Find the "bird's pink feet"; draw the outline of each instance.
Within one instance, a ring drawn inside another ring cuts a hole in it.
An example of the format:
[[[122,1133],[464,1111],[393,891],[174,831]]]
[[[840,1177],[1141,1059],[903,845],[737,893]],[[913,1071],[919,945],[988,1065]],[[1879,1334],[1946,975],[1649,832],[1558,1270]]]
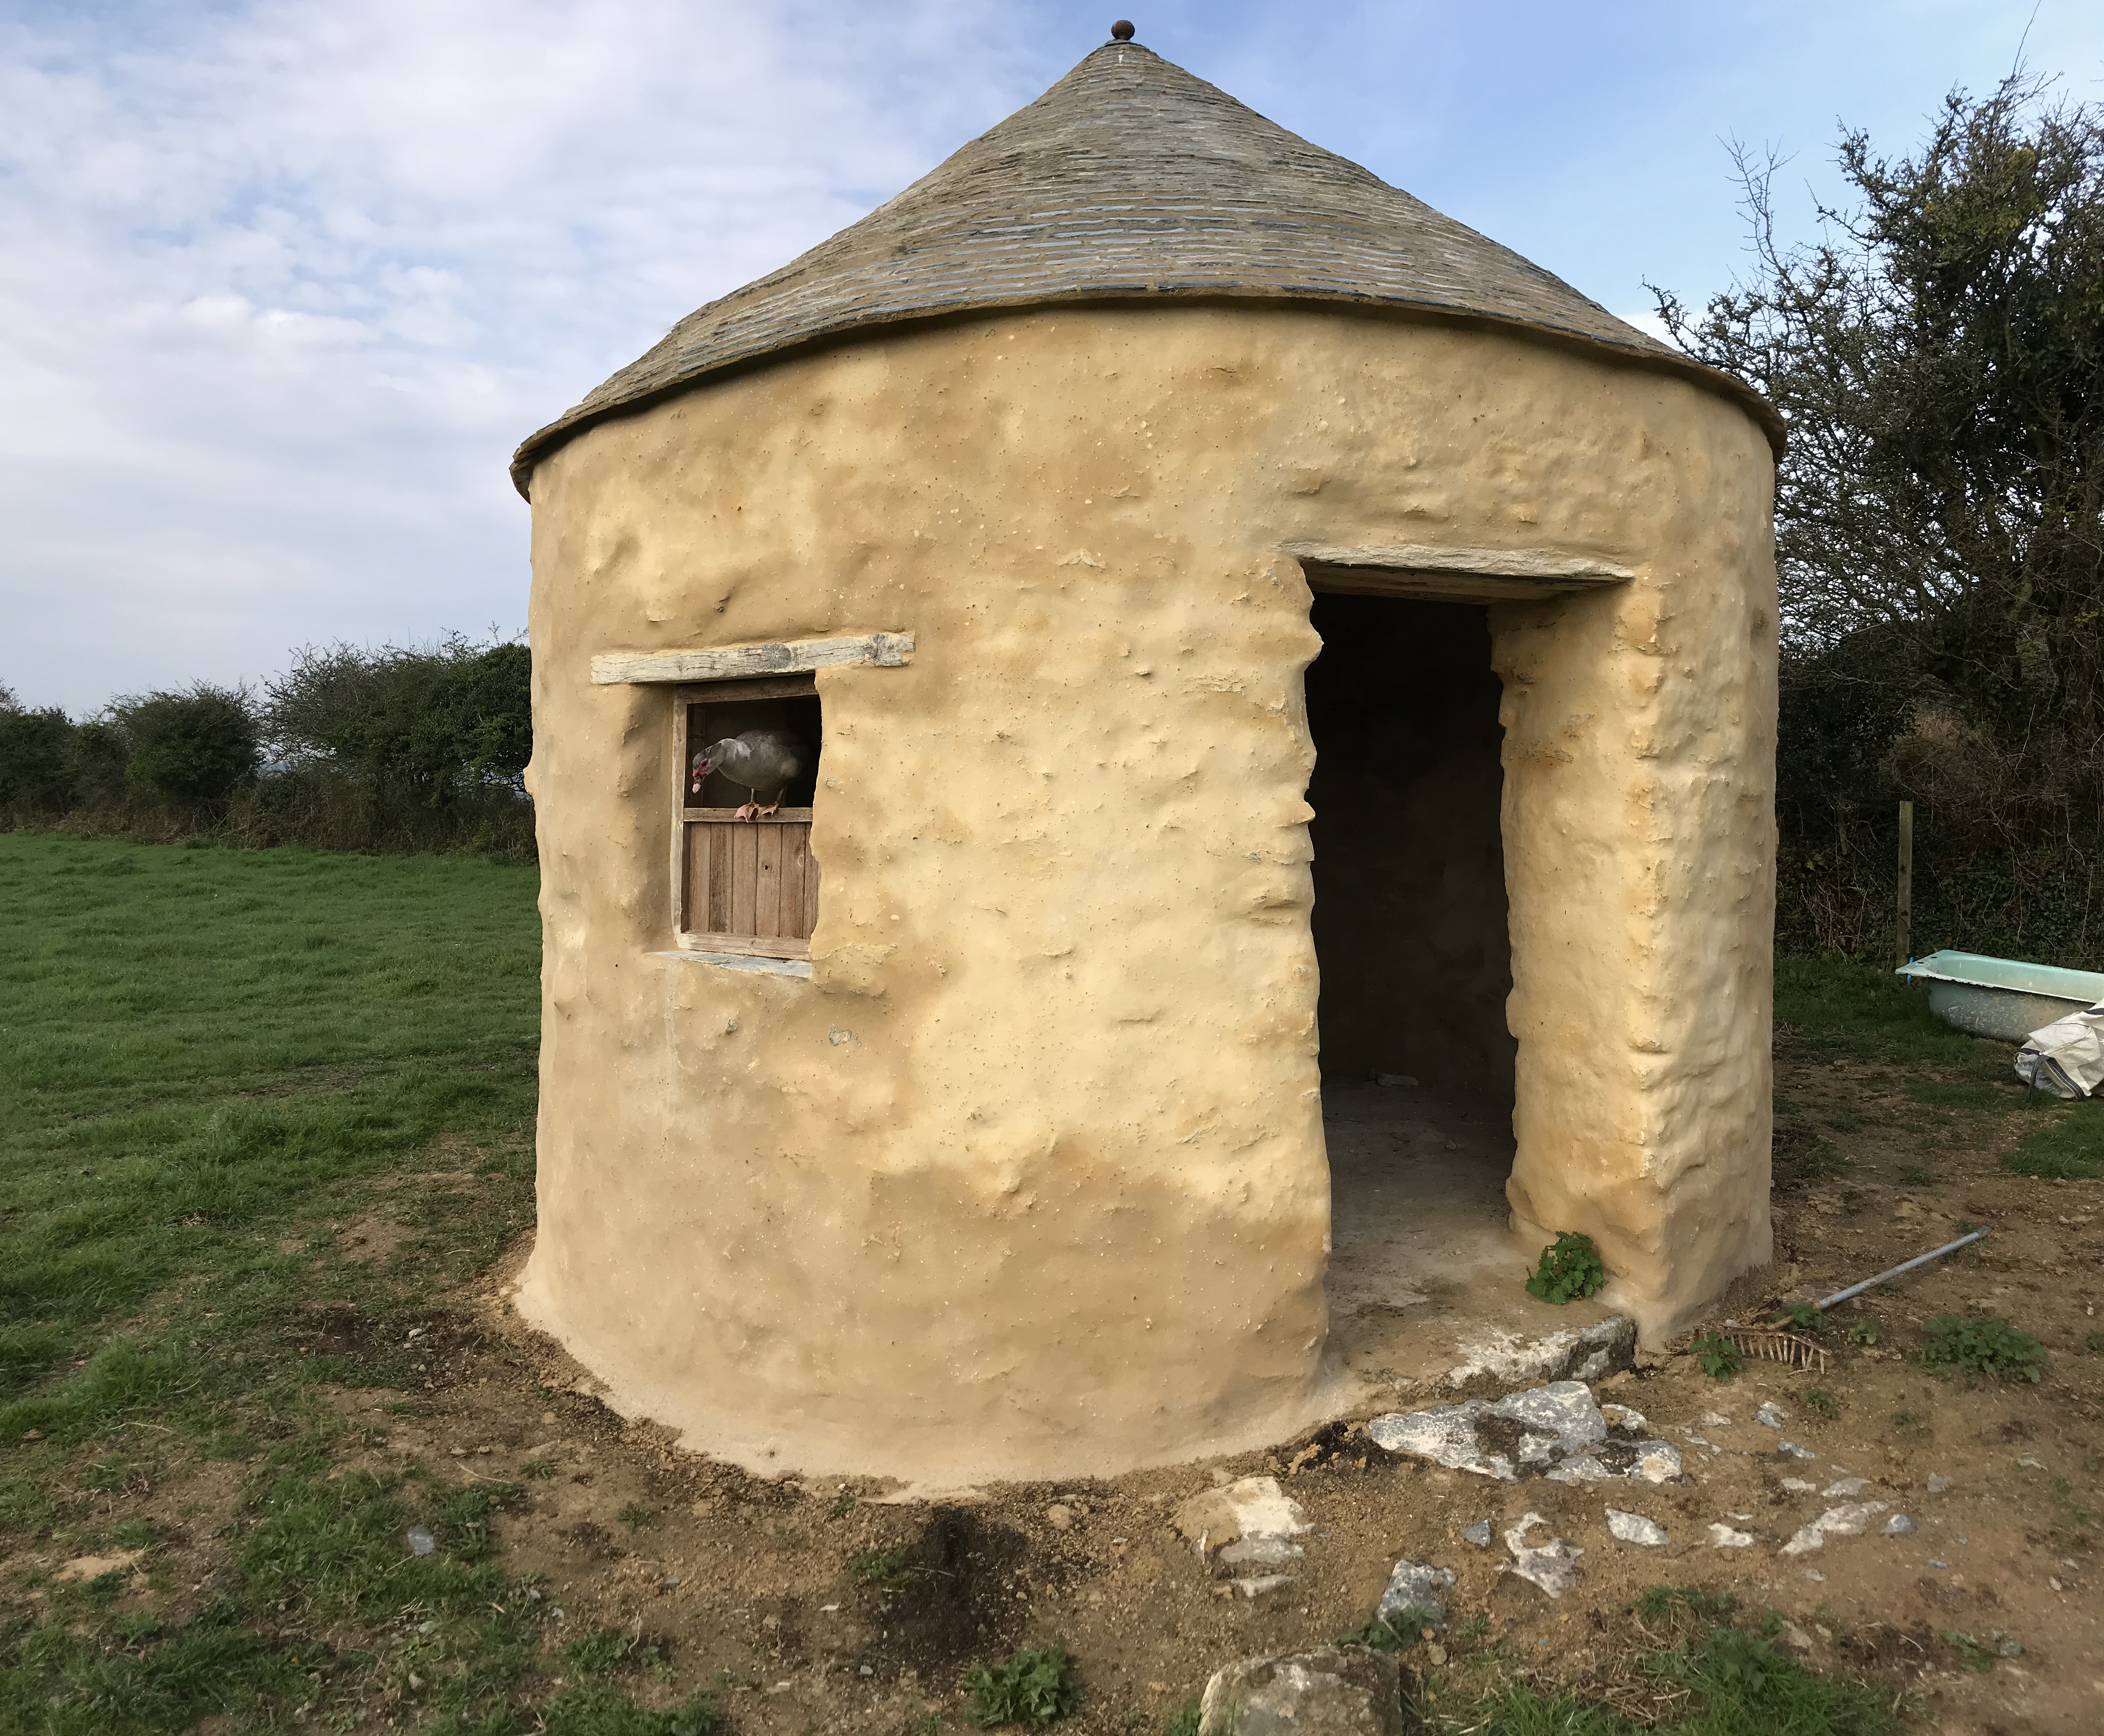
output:
[[[751,820],[756,821],[759,810],[756,803],[749,802],[740,806],[734,812],[733,820],[741,821]]]

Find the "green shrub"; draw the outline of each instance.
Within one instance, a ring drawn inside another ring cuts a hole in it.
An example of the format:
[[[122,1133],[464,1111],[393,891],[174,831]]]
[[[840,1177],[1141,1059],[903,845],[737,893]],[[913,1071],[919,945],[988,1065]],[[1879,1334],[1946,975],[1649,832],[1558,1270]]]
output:
[[[63,711],[56,708],[33,710],[21,710],[11,692],[0,687],[0,812],[47,812],[62,810],[69,799],[72,780],[69,754],[74,728]]]
[[[254,775],[261,759],[260,719],[247,692],[198,683],[184,692],[160,692],[119,702],[112,709],[130,743],[126,778],[134,790],[180,810],[195,810],[221,804]]]
[[[1019,1649],[1007,1663],[993,1666],[974,1664],[965,1673],[963,1685],[972,1702],[966,1716],[975,1726],[987,1727],[1005,1725],[1043,1725],[1070,1714],[1079,1703],[1081,1691],[1068,1654],[1059,1648],[1036,1649]]]
[[[1594,1294],[1605,1285],[1607,1274],[1591,1237],[1580,1233],[1559,1231],[1553,1243],[1542,1250],[1536,1272],[1525,1285],[1527,1293],[1556,1305]]]
[[[1961,1315],[1947,1314],[1933,1316],[1924,1324],[1924,1341],[1919,1359],[1925,1364],[2037,1383],[2048,1355],[2037,1338],[2014,1329],[1999,1316],[1975,1311]]]
[[[268,684],[270,721],[288,759],[326,761],[386,801],[407,800],[438,808],[492,781],[515,787],[531,753],[530,652],[523,644],[501,643],[482,648],[454,634],[430,647],[305,648],[288,674]]]
[[[1201,1702],[1194,1699],[1185,1703],[1171,1716],[1166,1727],[1166,1736],[1199,1736],[1201,1709]]]

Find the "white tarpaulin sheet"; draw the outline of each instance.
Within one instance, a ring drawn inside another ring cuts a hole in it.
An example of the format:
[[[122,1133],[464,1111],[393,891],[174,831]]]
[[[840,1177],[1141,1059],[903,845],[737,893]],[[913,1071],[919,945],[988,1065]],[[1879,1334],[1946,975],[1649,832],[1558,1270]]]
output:
[[[2091,1095],[2104,1080],[2104,1002],[2084,1011],[2071,1014],[2031,1032],[2015,1059],[2017,1075],[2063,1098],[2082,1098]]]

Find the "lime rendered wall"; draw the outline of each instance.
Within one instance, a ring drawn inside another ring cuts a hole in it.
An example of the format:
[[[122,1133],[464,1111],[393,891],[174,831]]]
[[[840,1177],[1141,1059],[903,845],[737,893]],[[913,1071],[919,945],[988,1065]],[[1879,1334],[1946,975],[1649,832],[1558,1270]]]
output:
[[[1767,1256],[1775,612],[1767,444],[1742,412],[1687,383],[1496,333],[1313,310],[1167,308],[1027,312],[871,340],[756,370],[585,432],[533,476],[536,759],[546,934],[539,1233],[519,1305],[609,1383],[615,1404],[682,1427],[692,1444],[769,1471],[885,1472],[924,1484],[1104,1471],[1281,1437],[1336,1401],[1322,1367],[1329,1191],[1320,1120],[1302,671],[1317,648],[1305,580],[1282,541],[1540,549],[1625,563],[1638,576],[1601,594],[1491,611],[1505,725],[1504,815],[1518,1052],[1513,1207],[1522,1234],[1582,1228],[1599,1240],[1622,1302],[1656,1337]],[[652,957],[670,946],[671,694],[590,682],[591,656],[873,632],[913,633],[911,665],[822,671],[827,739],[811,841],[825,880],[808,981]]]

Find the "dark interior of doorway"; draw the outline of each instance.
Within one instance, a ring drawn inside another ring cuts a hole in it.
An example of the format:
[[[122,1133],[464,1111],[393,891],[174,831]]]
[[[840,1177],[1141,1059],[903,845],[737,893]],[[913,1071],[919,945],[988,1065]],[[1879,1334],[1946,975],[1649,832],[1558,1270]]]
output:
[[[1478,605],[1318,593],[1310,616],[1324,647],[1306,675],[1306,704],[1317,757],[1310,786],[1315,901],[1312,925],[1320,968],[1321,1063],[1325,1082],[1362,1082],[1378,1074],[1413,1075],[1437,1090],[1511,1109],[1515,1044],[1506,1027],[1505,1000],[1512,983],[1500,812],[1501,781],[1499,679],[1492,670],[1487,609]]]
[[[1436,1360],[1443,1322],[1497,1319],[1518,1262],[1504,1191],[1514,1155],[1511,1122],[1516,1047],[1504,1022],[1511,975],[1501,835],[1500,689],[1483,606],[1318,593],[1310,615],[1324,648],[1306,674],[1306,705],[1318,759],[1310,785],[1323,1119],[1331,1180],[1331,1344],[1348,1369],[1375,1380]]]

